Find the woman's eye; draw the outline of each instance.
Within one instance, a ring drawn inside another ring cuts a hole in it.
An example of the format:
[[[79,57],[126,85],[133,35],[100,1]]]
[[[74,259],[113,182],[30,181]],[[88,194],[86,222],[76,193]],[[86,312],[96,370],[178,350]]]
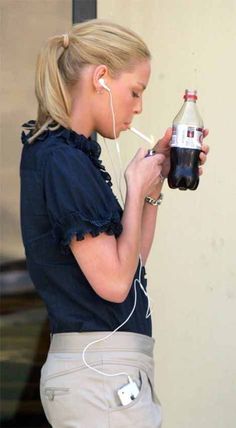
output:
[[[134,91],[132,91],[132,96],[135,98],[140,98],[140,94],[139,94]]]

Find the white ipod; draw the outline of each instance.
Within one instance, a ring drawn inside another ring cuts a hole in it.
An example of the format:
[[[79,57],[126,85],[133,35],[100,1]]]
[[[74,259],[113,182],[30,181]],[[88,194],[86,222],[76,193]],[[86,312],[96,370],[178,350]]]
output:
[[[119,389],[117,392],[122,405],[124,406],[127,405],[133,401],[138,395],[140,391],[136,383],[132,381],[126,385]]]

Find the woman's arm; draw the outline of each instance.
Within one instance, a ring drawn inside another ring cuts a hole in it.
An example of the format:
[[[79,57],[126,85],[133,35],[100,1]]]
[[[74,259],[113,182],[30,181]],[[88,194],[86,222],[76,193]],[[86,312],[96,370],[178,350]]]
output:
[[[153,206],[145,202],[142,217],[142,221],[141,244],[141,251],[142,263],[145,265],[146,262],[151,249],[154,237],[156,225],[158,210],[159,210],[158,206]],[[169,156],[170,158],[170,142],[172,134],[171,128],[168,128],[165,133],[163,137],[156,144],[153,149],[158,153],[162,153],[165,157],[162,166],[161,175],[166,178],[169,172],[170,164]],[[152,190],[147,196],[150,196],[154,199],[158,199],[162,190],[163,182],[159,182]]]
[[[78,241],[74,238],[71,243],[71,249],[79,265],[91,286],[100,297],[113,302],[119,303],[125,300],[129,291],[137,267],[140,248],[141,222],[143,206],[143,199],[135,193],[130,192],[127,196],[125,203],[124,213],[122,219],[123,230],[119,238],[102,233],[95,238],[87,235],[83,241]]]
[[[88,234],[83,241],[77,241],[75,237],[71,243],[71,249],[81,269],[94,290],[101,297],[107,300],[118,303],[124,301],[129,292],[138,263],[138,260],[141,249],[142,218],[145,194],[146,196],[156,183],[160,182],[160,177],[161,166],[164,160],[164,156],[158,155],[149,158],[145,158],[146,150],[140,149],[135,157],[131,162],[128,167],[125,175],[127,187],[127,192],[124,210],[122,218],[123,231],[117,240],[114,236],[108,236],[105,232],[94,238]]]
[[[153,241],[156,227],[156,223],[158,214],[159,206],[154,206],[146,202],[144,205],[142,216],[141,237],[141,252],[142,264],[145,265],[152,246]],[[160,183],[152,193],[148,195],[154,199],[158,199],[160,195],[162,189],[163,183]]]

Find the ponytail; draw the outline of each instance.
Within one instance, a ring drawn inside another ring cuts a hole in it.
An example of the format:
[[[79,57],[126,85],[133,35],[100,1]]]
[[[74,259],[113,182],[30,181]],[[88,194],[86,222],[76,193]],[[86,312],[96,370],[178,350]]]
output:
[[[36,72],[35,90],[38,103],[38,116],[36,125],[37,129],[41,128],[48,120],[61,124],[65,127],[69,127],[71,106],[69,93],[60,71],[58,62],[65,49],[63,46],[63,36],[56,36],[47,40],[47,43],[38,56]]]

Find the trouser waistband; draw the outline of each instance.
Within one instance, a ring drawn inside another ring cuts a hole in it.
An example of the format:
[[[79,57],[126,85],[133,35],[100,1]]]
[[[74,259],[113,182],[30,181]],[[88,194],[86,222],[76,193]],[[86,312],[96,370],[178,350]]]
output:
[[[108,352],[126,351],[143,353],[153,358],[154,339],[148,336],[140,334],[128,332],[116,332],[111,336],[105,339],[111,332],[102,331],[103,332],[61,333],[54,334],[52,335],[49,353],[62,352],[83,352],[84,348],[90,343],[94,341],[99,341],[94,343],[89,347],[87,352],[100,351],[110,351]]]

